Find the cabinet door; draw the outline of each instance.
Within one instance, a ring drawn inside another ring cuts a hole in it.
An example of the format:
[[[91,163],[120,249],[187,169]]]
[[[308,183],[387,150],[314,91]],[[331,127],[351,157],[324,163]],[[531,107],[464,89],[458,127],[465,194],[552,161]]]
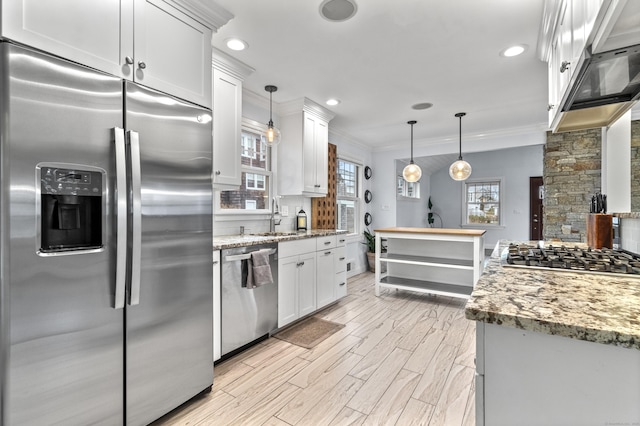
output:
[[[317,153],[315,143],[315,139],[317,119],[304,112],[303,137],[303,173],[304,191],[309,192],[317,192],[317,182],[316,177],[317,173],[316,160]]]
[[[240,150],[241,130],[241,116],[242,82],[238,79],[217,69],[213,69],[213,181],[214,187],[225,189],[238,188],[241,183],[241,154]]]
[[[145,85],[206,107],[211,108],[211,30],[190,17],[160,0],[135,0],[134,67],[134,80]]]
[[[12,0],[2,2],[2,36],[16,41],[120,77],[126,77],[129,68],[124,57],[133,57],[133,0],[102,0],[98,1],[76,0]]]
[[[316,166],[315,170],[316,176],[316,192],[323,194],[327,194],[328,190],[328,123],[317,119],[315,129],[315,135],[314,142],[316,154]]]
[[[279,258],[278,265],[278,327],[282,327],[288,324],[298,318],[298,287],[297,283],[298,277],[298,256]]]
[[[348,292],[347,286],[347,282],[346,271],[342,271],[337,273],[335,277],[336,281],[336,294],[335,298],[338,300],[346,296]]]
[[[313,312],[316,310],[316,265],[315,260],[316,256],[315,252],[302,255],[299,258],[301,264],[298,269],[298,308],[299,318]]]
[[[559,73],[558,84],[558,91],[559,95],[558,99],[561,100],[563,95],[567,88],[575,64],[571,63],[572,57],[572,46],[571,5],[571,1],[565,1],[561,7],[560,17],[558,29],[558,65],[557,72]]]
[[[317,310],[327,305],[335,300],[335,251],[333,250],[317,251],[317,277],[316,286]]]

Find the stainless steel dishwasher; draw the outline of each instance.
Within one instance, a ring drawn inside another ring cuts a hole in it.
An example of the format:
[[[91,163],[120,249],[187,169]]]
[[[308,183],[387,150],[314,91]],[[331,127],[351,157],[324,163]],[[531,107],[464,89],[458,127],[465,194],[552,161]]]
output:
[[[278,318],[278,278],[277,243],[226,249],[222,250],[221,287],[221,353],[223,357],[255,341],[268,336],[270,332],[277,328]],[[251,257],[251,252],[262,249],[270,249],[269,262],[274,283],[254,288],[248,288],[242,287],[242,263]]]

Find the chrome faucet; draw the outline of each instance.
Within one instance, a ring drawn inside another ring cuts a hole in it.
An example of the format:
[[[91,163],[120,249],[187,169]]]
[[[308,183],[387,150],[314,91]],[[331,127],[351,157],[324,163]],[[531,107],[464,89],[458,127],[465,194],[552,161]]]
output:
[[[275,227],[276,225],[280,225],[281,221],[281,217],[279,212],[279,208],[275,196],[272,200],[271,212],[270,225],[270,231],[268,232],[275,232]]]

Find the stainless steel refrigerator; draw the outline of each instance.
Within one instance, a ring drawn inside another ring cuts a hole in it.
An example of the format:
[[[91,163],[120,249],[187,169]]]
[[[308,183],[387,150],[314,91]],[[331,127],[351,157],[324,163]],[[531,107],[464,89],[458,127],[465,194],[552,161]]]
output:
[[[77,424],[146,425],[202,391],[210,390],[213,380],[212,325],[211,112],[139,85],[3,41],[0,45],[0,258],[1,420],[3,425]]]

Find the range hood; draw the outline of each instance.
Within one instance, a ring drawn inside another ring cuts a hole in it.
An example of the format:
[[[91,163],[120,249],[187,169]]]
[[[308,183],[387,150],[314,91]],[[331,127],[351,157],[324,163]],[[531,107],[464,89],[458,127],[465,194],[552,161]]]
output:
[[[589,47],[584,53],[583,65],[578,72],[576,81],[570,91],[562,108],[563,114],[556,131],[569,131],[573,130],[608,126],[614,122],[634,105],[640,98],[640,44],[604,52],[592,54]]]

